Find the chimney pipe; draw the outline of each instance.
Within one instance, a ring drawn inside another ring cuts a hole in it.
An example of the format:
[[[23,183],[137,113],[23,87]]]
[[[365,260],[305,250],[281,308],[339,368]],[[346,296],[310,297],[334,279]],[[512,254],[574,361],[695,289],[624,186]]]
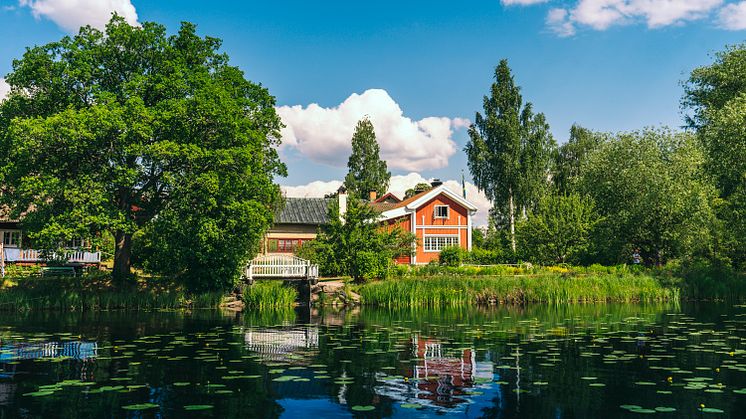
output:
[[[444,184],[443,183],[440,179],[435,178],[437,179],[433,179],[433,180],[431,183],[432,188],[435,188],[440,186]]]
[[[374,190],[369,192],[369,200],[372,202],[376,200],[377,198],[377,192]]]
[[[347,196],[346,189],[343,184],[338,190],[338,200],[339,216],[341,221],[344,222],[344,216],[346,212],[347,208]]]

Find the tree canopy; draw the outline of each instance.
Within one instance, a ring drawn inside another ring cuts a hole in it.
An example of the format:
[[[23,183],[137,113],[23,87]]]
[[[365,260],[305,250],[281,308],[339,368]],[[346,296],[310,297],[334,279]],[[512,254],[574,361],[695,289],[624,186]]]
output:
[[[724,200],[718,208],[719,216],[723,223],[721,242],[724,255],[738,265],[746,264],[746,222],[744,202],[746,202],[746,43],[730,47],[716,54],[714,62],[710,65],[695,69],[686,84],[683,104],[692,114],[688,116],[689,126],[694,128],[705,152],[707,172],[713,176],[721,196]]]
[[[514,232],[516,209],[529,207],[534,204],[546,186],[551,160],[551,154],[555,146],[549,127],[542,113],[535,114],[531,103],[523,104],[520,88],[516,85],[507,60],[501,60],[494,73],[495,80],[490,89],[490,95],[483,98],[483,114],[476,112],[475,121],[469,129],[470,139],[465,148],[469,168],[475,184],[490,200],[498,211],[506,215],[511,233],[511,245],[514,253],[516,249]]]
[[[602,219],[595,230],[593,240],[597,260],[606,263],[628,262],[633,250],[638,249],[648,262],[662,263],[673,258],[705,251],[711,243],[711,231],[714,220],[712,204],[715,197],[715,190],[702,171],[704,156],[694,137],[684,133],[674,133],[664,129],[648,129],[638,132],[623,133],[610,138],[589,155],[583,166],[578,189],[592,198]]]
[[[219,51],[221,40],[198,36],[194,24],[184,22],[177,33],[168,37],[164,26],[149,21],[136,28],[115,15],[103,31],[86,26],[79,33],[45,45],[29,48],[7,77],[12,93],[0,106],[0,182],[5,188],[1,198],[17,215],[26,212],[23,226],[33,241],[48,246],[68,237],[90,238],[107,231],[115,237],[114,276],[121,279],[129,275],[133,240],[140,239],[147,245],[145,266],[161,272],[194,277],[218,269],[224,280],[198,284],[199,289],[221,287],[237,277],[239,265],[257,248],[259,235],[272,223],[272,208],[279,198],[279,188],[272,179],[286,172],[276,153],[281,122],[274,108],[275,100],[264,87],[246,80],[242,71],[229,64],[227,55]]]
[[[348,173],[345,178],[344,183],[349,193],[365,200],[373,190],[380,196],[387,192],[391,175],[388,171],[386,162],[380,159],[380,147],[377,141],[372,122],[366,117],[359,121],[352,138],[352,152],[348,161]]]

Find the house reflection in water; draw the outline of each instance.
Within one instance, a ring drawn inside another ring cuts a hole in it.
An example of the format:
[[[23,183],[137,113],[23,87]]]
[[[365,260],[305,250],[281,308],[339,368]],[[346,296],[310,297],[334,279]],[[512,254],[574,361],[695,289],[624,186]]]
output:
[[[412,339],[412,349],[417,361],[403,372],[406,380],[384,380],[381,385],[376,387],[377,393],[401,402],[435,406],[443,408],[453,408],[462,403],[468,403],[468,389],[491,383],[493,376],[493,363],[488,361],[476,361],[476,352],[472,349],[446,350],[441,342],[437,340],[414,335]]]

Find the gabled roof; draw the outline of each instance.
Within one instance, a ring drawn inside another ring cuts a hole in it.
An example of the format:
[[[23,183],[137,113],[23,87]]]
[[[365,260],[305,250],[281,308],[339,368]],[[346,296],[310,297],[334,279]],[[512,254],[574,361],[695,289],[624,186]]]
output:
[[[402,200],[397,197],[397,196],[390,192],[388,192],[374,201],[376,203],[381,203],[385,202],[390,203],[398,203],[402,201]]]
[[[328,209],[329,203],[334,199],[330,198],[285,198],[284,207],[277,212],[274,220],[275,224],[293,224],[322,225],[328,223]]]
[[[417,209],[439,195],[443,194],[468,210],[473,214],[477,211],[477,207],[466,199],[447,188],[443,184],[429,190],[421,192],[390,207],[381,207],[374,204],[374,208],[379,210],[383,219],[389,219],[399,217]]]

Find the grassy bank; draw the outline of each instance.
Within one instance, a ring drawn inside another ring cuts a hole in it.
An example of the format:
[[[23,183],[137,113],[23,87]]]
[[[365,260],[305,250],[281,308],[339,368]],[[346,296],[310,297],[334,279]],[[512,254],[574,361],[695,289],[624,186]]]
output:
[[[477,304],[509,304],[542,303],[555,304],[593,302],[646,302],[676,300],[680,297],[678,288],[665,286],[657,279],[648,275],[628,275],[594,274],[582,276],[568,276],[555,274],[538,276],[466,277],[460,276],[406,277],[368,283],[359,287],[357,291],[361,296],[363,304],[368,305],[388,307],[414,307],[461,306]]]
[[[107,273],[95,273],[77,277],[46,278],[36,277],[19,277],[6,280],[0,292],[0,311],[20,311],[43,310],[67,311],[122,310],[214,309],[220,308],[226,292],[189,293],[173,281],[155,278],[140,279],[134,283],[123,286],[113,286]],[[269,310],[286,309],[292,310],[298,292],[277,282],[258,284],[252,287],[246,287],[243,292],[244,302],[249,309]]]

